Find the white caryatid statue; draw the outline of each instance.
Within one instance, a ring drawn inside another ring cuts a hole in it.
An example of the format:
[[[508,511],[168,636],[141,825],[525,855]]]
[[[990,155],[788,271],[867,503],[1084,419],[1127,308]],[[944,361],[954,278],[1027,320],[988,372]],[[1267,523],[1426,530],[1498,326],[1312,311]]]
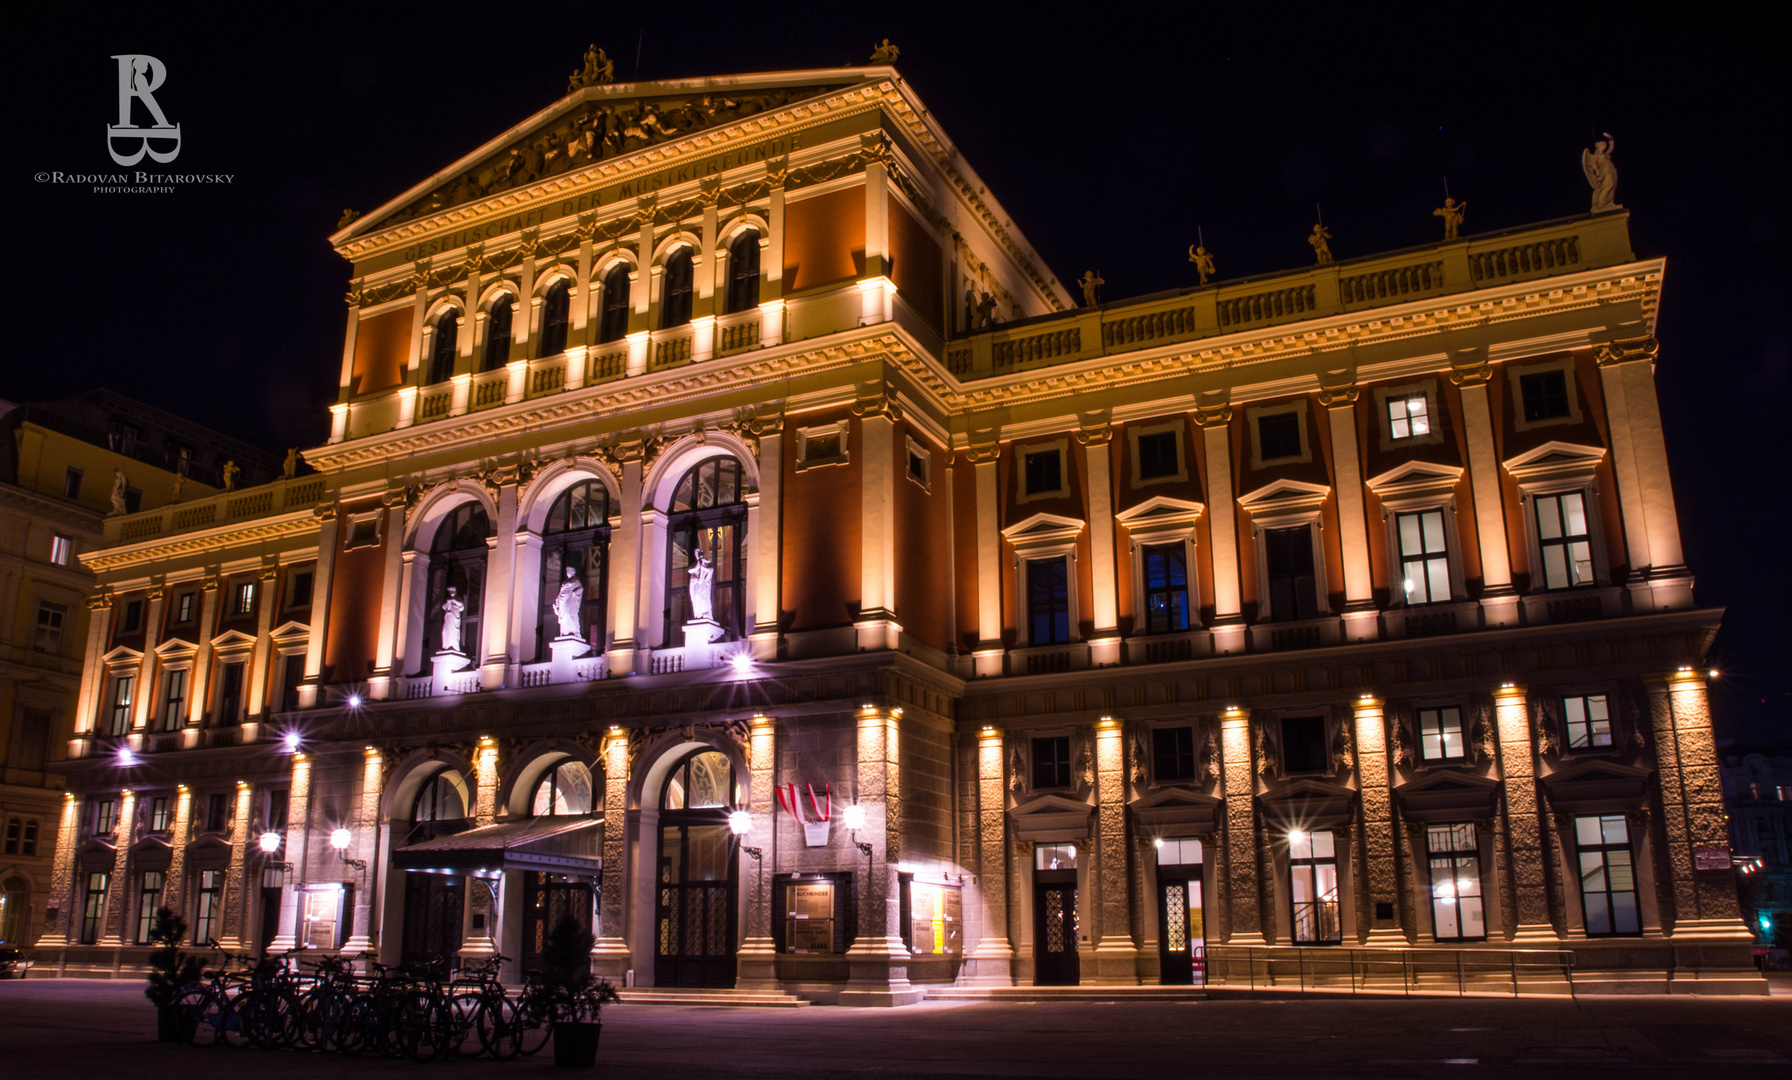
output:
[[[584,588],[578,578],[575,566],[567,565],[565,569],[565,576],[551,607],[559,625],[559,636],[563,638],[576,638],[581,636],[581,623]]]
[[[457,587],[448,586],[446,597],[442,604],[442,618],[441,639],[442,649],[447,652],[461,652],[462,614],[466,606],[457,596]]]
[[[714,621],[713,610],[713,589],[714,567],[700,545],[694,551],[694,562],[688,572],[689,599],[693,621]]]

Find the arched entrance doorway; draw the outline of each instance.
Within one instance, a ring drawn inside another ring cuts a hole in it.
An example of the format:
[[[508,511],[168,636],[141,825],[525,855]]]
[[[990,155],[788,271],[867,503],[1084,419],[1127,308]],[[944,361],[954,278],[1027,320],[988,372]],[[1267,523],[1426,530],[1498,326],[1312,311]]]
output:
[[[658,827],[655,928],[655,985],[664,986],[732,987],[735,978],[737,929],[736,900],[738,883],[736,847],[727,817],[737,804],[733,766],[726,755],[714,749],[698,749],[675,764],[662,789]]]

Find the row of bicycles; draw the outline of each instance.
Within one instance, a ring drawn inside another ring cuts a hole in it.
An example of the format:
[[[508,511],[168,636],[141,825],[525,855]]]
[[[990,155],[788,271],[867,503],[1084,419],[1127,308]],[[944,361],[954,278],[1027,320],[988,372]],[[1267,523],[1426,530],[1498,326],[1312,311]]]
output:
[[[551,1037],[554,1012],[545,995],[534,993],[532,984],[514,997],[499,980],[498,969],[509,958],[494,955],[478,966],[453,970],[445,958],[430,964],[385,966],[367,956],[329,957],[303,963],[294,950],[260,959],[220,952],[225,962],[182,989],[172,1005],[181,1040],[192,1045],[293,1049],[354,1055],[374,1053],[420,1061],[486,1055],[502,1060],[537,1053]]]

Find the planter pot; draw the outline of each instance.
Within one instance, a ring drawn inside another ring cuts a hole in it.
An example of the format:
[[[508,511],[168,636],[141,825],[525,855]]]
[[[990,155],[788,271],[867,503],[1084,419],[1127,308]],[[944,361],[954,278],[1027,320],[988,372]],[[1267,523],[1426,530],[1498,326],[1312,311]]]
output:
[[[553,1035],[555,1063],[558,1067],[590,1068],[594,1066],[602,1026],[600,1022],[578,1023],[556,1022],[553,1026]]]

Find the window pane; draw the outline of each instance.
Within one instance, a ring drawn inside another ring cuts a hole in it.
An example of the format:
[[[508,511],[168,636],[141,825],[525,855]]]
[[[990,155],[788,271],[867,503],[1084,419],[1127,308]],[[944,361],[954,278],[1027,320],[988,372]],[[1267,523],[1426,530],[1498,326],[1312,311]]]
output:
[[[1442,559],[1431,559],[1426,562],[1427,600],[1433,602],[1449,599],[1451,594],[1447,561]]]
[[[1592,846],[1599,845],[1602,841],[1600,819],[1596,817],[1578,817],[1576,821],[1576,835],[1577,843],[1582,846]]]
[[[1444,534],[1444,516],[1441,511],[1433,510],[1418,515],[1423,526],[1425,549],[1428,553],[1440,553],[1446,550]]]
[[[1420,520],[1421,514],[1400,514],[1397,519],[1400,539],[1401,552],[1405,557],[1423,553],[1422,530]]]
[[[1428,433],[1429,427],[1427,398],[1423,395],[1416,395],[1409,399],[1407,406],[1410,419],[1412,433],[1415,435]]]
[[[1572,584],[1577,585],[1591,582],[1594,576],[1591,556],[1590,545],[1584,541],[1578,541],[1567,545],[1573,573]]]
[[[1313,854],[1315,858],[1327,859],[1335,857],[1333,832],[1327,831],[1320,831],[1311,834]]]
[[[1624,845],[1629,843],[1627,824],[1624,817],[1620,815],[1602,816],[1599,820],[1604,843],[1610,845]]]
[[[1298,860],[1303,859],[1311,859],[1313,855],[1312,835],[1304,831],[1296,831],[1289,834],[1290,858]]]
[[[1543,549],[1544,572],[1546,588],[1565,588],[1572,583],[1568,572],[1565,553],[1561,546],[1551,546]]]
[[[1606,883],[1604,854],[1597,851],[1580,853],[1581,877],[1583,891],[1596,892],[1604,892],[1607,888]]]

